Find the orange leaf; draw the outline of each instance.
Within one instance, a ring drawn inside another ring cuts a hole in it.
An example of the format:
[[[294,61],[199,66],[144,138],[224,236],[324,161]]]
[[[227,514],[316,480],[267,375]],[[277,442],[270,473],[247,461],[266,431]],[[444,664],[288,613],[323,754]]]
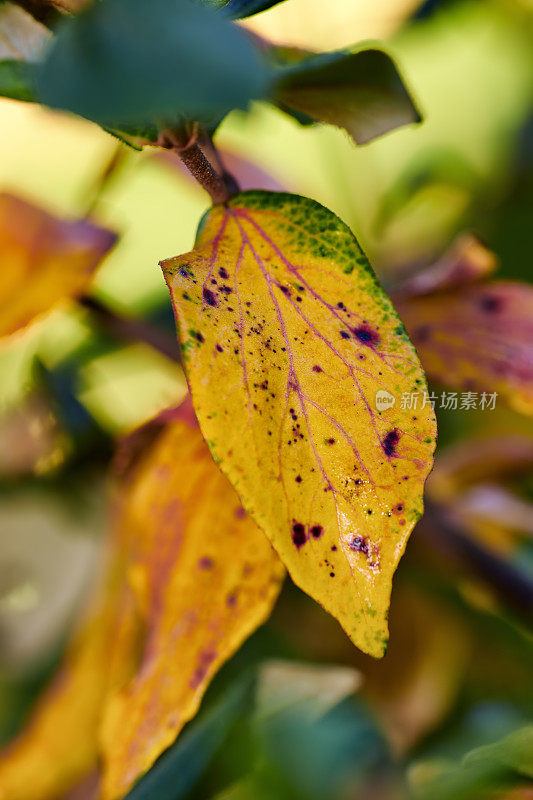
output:
[[[98,732],[103,703],[107,692],[124,682],[132,671],[136,628],[124,623],[132,620],[131,601],[123,591],[122,574],[116,563],[104,591],[100,594],[89,617],[70,647],[62,666],[38,702],[25,728],[0,756],[0,800],[48,800],[55,800],[90,774],[97,767],[98,745]],[[111,663],[109,654],[113,644],[114,656]]]
[[[491,281],[398,301],[398,307],[428,375],[448,386],[483,392],[498,393],[518,412],[533,414],[533,287],[516,282],[501,282]]]
[[[133,784],[174,740],[187,721],[194,716],[211,678],[240,645],[268,616],[279,591],[284,570],[268,542],[252,520],[246,516],[233,489],[213,463],[188,403],[161,434],[146,457],[139,462],[124,498],[118,527],[129,542],[130,576],[146,625],[146,640],[139,670],[130,682],[110,700],[103,726],[104,769],[103,796],[106,800],[123,797]]]
[[[92,276],[101,259],[114,243],[115,235],[84,220],[74,221],[59,220],[39,208],[9,194],[0,194],[0,253],[2,268],[0,274],[0,336],[10,335],[33,320],[38,315],[47,311],[60,300],[69,297],[77,297],[89,287]]]
[[[355,643],[369,654],[383,655],[387,636],[386,618],[393,574],[413,527],[422,512],[422,488],[431,466],[436,433],[434,415],[429,405],[415,414],[401,409],[401,394],[425,388],[424,374],[401,323],[351,232],[335,215],[312,200],[292,195],[253,191],[235,195],[226,207],[215,206],[201,224],[195,251],[161,263],[173,298],[185,364],[200,425],[214,456],[239,493],[244,504],[269,537],[296,582],[335,616]]]

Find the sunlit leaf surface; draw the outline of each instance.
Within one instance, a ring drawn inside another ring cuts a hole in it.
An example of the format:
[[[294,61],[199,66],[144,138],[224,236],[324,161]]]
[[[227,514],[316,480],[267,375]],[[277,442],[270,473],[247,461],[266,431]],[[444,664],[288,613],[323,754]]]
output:
[[[398,303],[398,308],[414,343],[427,374],[447,386],[455,388],[489,393],[496,392],[518,411],[529,414],[533,412],[533,289],[524,283],[496,281],[475,284],[459,289],[406,299]]]
[[[103,797],[107,800],[121,798],[169,745],[197,710],[208,683],[220,667],[269,614],[279,591],[284,570],[268,541],[244,511],[229,482],[215,466],[189,406],[169,424],[138,468],[125,496],[119,526],[129,543],[129,573],[144,619],[146,635],[140,666],[134,678],[110,702],[103,726],[104,764]]]
[[[87,289],[93,274],[100,261],[115,241],[115,235],[84,220],[76,221],[66,221],[55,218],[43,210],[9,194],[0,194],[0,336],[5,336],[13,333],[30,322],[38,315],[47,311],[61,299],[77,296]]]
[[[229,476],[247,509],[269,536],[295,581],[338,619],[355,643],[370,654],[382,655],[387,639],[386,617],[393,574],[415,522],[422,512],[422,486],[430,469],[435,441],[435,420],[429,405],[417,412],[401,410],[401,393],[425,390],[425,381],[419,362],[392,305],[380,287],[354,236],[336,216],[312,200],[285,194],[250,192],[235,196],[226,208],[215,207],[202,222],[195,251],[162,263],[175,306],[184,361],[202,431],[223,471]]]

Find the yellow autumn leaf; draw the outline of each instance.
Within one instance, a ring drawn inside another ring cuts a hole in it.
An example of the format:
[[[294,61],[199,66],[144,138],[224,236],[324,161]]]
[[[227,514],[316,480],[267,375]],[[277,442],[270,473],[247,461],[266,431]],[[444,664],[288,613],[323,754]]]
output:
[[[55,800],[71,789],[97,768],[98,758],[98,736],[103,704],[107,693],[123,683],[131,673],[134,663],[137,626],[132,625],[133,619],[131,599],[123,589],[122,571],[117,560],[113,565],[109,578],[100,592],[85,623],[73,641],[59,670],[38,702],[22,732],[0,755],[0,800],[48,800]],[[113,657],[110,661],[110,652],[113,647]]]
[[[312,200],[292,195],[253,191],[235,195],[225,207],[215,206],[201,224],[195,251],[161,262],[174,303],[184,361],[200,426],[214,456],[239,493],[246,508],[267,534],[296,582],[335,616],[358,647],[375,656],[383,655],[387,638],[386,618],[393,574],[413,527],[422,512],[422,487],[431,467],[436,432],[434,415],[429,405],[415,412],[402,409],[402,394],[426,389],[424,374],[403,327],[351,232],[335,215]]]
[[[508,281],[483,281],[443,291],[439,291],[423,296],[408,297],[398,302],[398,306],[427,374],[444,385],[459,389],[498,394],[516,411],[526,414],[533,414],[533,288],[526,284]]]
[[[77,297],[88,288],[93,274],[100,261],[113,244],[116,238],[114,234],[85,220],[71,221],[57,219],[38,207],[12,195],[1,193],[0,198],[0,331],[0,336],[10,335],[65,298]]]
[[[203,440],[189,402],[166,427],[148,453],[136,467],[123,501],[118,527],[128,541],[129,574],[145,624],[146,639],[138,670],[130,682],[109,701],[104,719],[102,737],[104,768],[102,796],[105,800],[121,798],[174,740],[187,721],[194,716],[209,682],[220,667],[269,615],[281,585],[284,569],[265,536],[245,513],[229,482],[216,467]]]

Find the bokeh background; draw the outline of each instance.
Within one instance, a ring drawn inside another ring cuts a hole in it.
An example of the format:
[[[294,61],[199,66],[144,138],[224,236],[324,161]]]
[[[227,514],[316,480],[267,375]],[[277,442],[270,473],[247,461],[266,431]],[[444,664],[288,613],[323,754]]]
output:
[[[523,583],[507,593],[469,560],[419,525],[398,572],[392,602],[390,651],[380,664],[356,652],[333,619],[291,585],[285,588],[272,619],[225,671],[207,699],[208,706],[249,662],[270,658],[333,665],[310,679],[314,689],[290,710],[278,708],[267,674],[259,752],[250,753],[245,720],[239,723],[190,791],[192,797],[247,798],[384,798],[533,797],[527,778],[494,777],[492,756],[467,776],[460,763],[466,753],[513,733],[530,720],[533,707],[531,618],[533,583],[533,433],[531,422],[499,404],[494,412],[439,411],[439,458],[453,474],[464,455],[475,456],[480,438],[492,441],[480,471],[473,542],[490,556],[491,570],[512,568]],[[272,40],[322,50],[369,39],[385,41],[423,115],[424,123],[399,129],[359,148],[342,131],[323,126],[303,127],[270,106],[256,104],[249,113],[233,112],[223,123],[216,139],[229,164],[236,164],[245,181],[305,194],[333,209],[354,230],[385,286],[393,286],[403,271],[432,264],[461,232],[472,231],[499,257],[499,277],[531,281],[533,237],[533,4],[528,0],[464,0],[420,3],[415,0],[330,0],[325,16],[323,0],[289,0],[246,24]],[[7,742],[20,725],[55,664],[97,574],[109,526],[110,486],[105,474],[116,439],[183,398],[187,389],[179,364],[144,342],[127,341],[99,327],[85,306],[73,304],[58,309],[0,347],[0,737]],[[207,198],[171,159],[152,148],[130,151],[90,122],[30,105],[1,99],[0,104],[0,187],[66,218],[83,217],[92,205],[92,217],[121,236],[99,269],[92,294],[120,315],[143,319],[171,338],[173,327],[169,298],[157,261],[190,249]],[[355,697],[335,704],[327,693],[345,668],[357,671]],[[118,164],[100,192],[97,184],[119,146]],[[301,673],[282,675],[282,683],[302,689]],[[262,780],[244,778],[253,762]]]

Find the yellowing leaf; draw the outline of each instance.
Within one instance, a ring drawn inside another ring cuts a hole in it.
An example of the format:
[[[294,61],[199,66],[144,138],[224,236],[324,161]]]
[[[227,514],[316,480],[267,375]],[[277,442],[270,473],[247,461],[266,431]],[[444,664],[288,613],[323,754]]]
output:
[[[422,510],[422,486],[431,467],[436,425],[430,405],[415,413],[401,409],[401,394],[425,389],[425,381],[417,357],[394,310],[351,232],[336,216],[312,200],[287,194],[248,192],[233,197],[227,207],[213,207],[201,226],[195,251],[162,263],[172,295],[186,368],[199,421],[212,453],[239,493],[244,504],[269,537],[296,582],[335,616],[358,647],[376,656],[383,655],[387,636],[386,620],[392,577],[411,531]]]
[[[130,608],[126,610],[127,596],[122,594],[120,569],[116,569],[88,619],[69,649],[65,661],[49,687],[38,702],[26,726],[18,737],[0,756],[0,800],[55,800],[82,780],[96,768],[98,752],[98,732],[103,703],[107,692],[121,684],[131,672],[134,654],[135,629],[124,624],[125,619],[131,619]],[[115,650],[113,659],[110,664],[110,651],[113,645]]]
[[[108,800],[120,799],[173,741],[186,722],[195,714],[211,677],[268,615],[277,596],[284,570],[268,541],[245,512],[227,480],[216,467],[198,429],[189,404],[162,433],[147,456],[138,465],[124,501],[119,527],[129,542],[130,578],[146,623],[146,641],[139,669],[133,679],[110,701],[103,727],[104,768],[103,797]]]
[[[115,235],[84,220],[66,221],[57,219],[41,209],[11,195],[0,193],[0,337],[12,334],[64,298],[77,296],[87,289],[94,271],[102,258],[115,241]]]
[[[398,303],[398,307],[428,375],[448,386],[482,392],[497,392],[518,412],[533,414],[533,287],[516,282],[491,281],[478,283],[455,290],[436,292],[425,296],[409,298]]]

